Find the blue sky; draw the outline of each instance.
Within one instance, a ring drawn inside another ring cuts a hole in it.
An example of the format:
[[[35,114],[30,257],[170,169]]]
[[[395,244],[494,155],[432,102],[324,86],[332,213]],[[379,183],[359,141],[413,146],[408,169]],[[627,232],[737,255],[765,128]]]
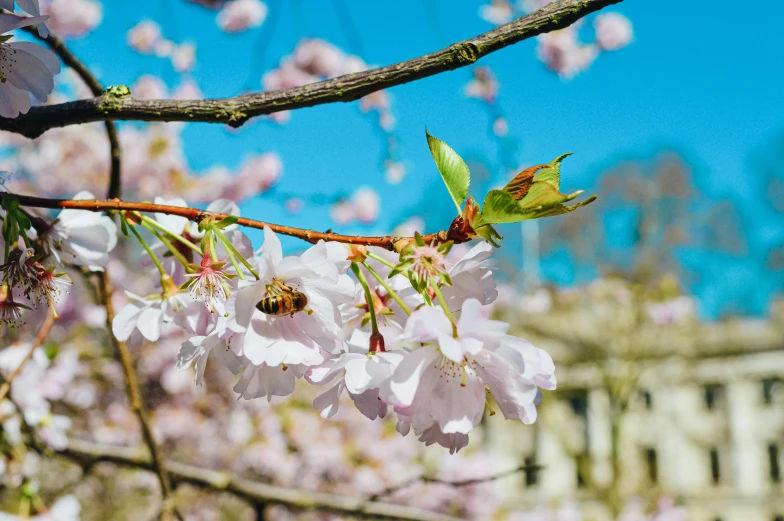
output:
[[[501,83],[500,100],[510,124],[510,132],[521,140],[519,163],[540,163],[568,150],[575,153],[564,166],[563,189],[592,189],[597,174],[620,160],[650,158],[663,149],[678,150],[694,166],[699,189],[709,198],[733,198],[746,221],[750,247],[749,257],[699,256],[700,281],[692,288],[702,300],[704,315],[715,316],[727,305],[757,314],[764,312],[771,294],[782,289],[782,277],[764,273],[764,253],[770,245],[784,243],[784,218],[758,202],[766,188],[752,161],[784,131],[782,84],[784,77],[784,34],[780,29],[784,3],[770,0],[757,3],[754,11],[765,15],[745,18],[719,1],[708,10],[702,2],[628,0],[609,8],[629,16],[635,26],[635,42],[623,51],[603,54],[588,71],[567,82],[547,71],[535,57],[535,41],[526,41],[481,60],[493,68]],[[386,185],[379,160],[383,145],[370,120],[353,104],[333,104],[297,111],[283,128],[261,121],[233,133],[218,125],[192,124],[183,133],[191,166],[198,171],[219,163],[235,168],[248,153],[275,150],[281,155],[285,170],[279,190],[307,195],[353,192],[357,186],[368,185],[383,193],[381,220],[372,226],[349,226],[339,231],[386,234],[411,206],[428,215],[428,229],[440,229],[451,221],[446,193],[432,189],[432,202],[422,208],[423,192],[438,178],[424,139],[424,125],[463,155],[497,160],[496,144],[487,134],[488,117],[481,105],[461,94],[470,73],[465,68],[391,90],[402,159],[409,173],[402,184]],[[131,83],[143,73],[161,75],[172,87],[180,80],[166,61],[134,53],[124,42],[127,30],[145,17],[157,20],[168,38],[196,42],[198,63],[191,76],[208,97],[229,96],[248,88],[260,89],[256,41],[271,24],[235,36],[222,33],[215,24],[215,13],[180,0],[160,0],[156,2],[104,2],[104,23],[85,39],[73,42],[73,50],[97,71],[104,84]],[[349,4],[353,21],[359,29],[362,57],[370,64],[385,65],[436,50],[444,45],[492,29],[477,14],[479,1],[442,0],[382,2],[294,0],[269,0],[270,8],[281,13],[263,65],[273,67],[304,37],[322,37],[350,52],[353,46],[336,17],[335,5]],[[330,227],[326,208],[310,208],[295,217],[287,214],[279,202],[267,198],[247,202],[242,211],[259,219],[322,229]],[[556,262],[545,262],[544,273],[559,283],[574,283],[572,273]],[[515,261],[517,248],[510,242],[509,258]],[[515,236],[518,228],[508,228],[501,234]]]

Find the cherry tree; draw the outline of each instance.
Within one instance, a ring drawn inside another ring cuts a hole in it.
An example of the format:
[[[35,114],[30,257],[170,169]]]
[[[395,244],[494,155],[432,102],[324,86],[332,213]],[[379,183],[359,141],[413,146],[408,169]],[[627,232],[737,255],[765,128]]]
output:
[[[101,23],[102,5],[91,0],[0,1],[2,33],[22,29],[37,41],[17,41],[5,34],[0,45],[0,128],[10,155],[2,159],[9,176],[0,195],[2,225],[0,282],[2,467],[4,484],[19,491],[17,509],[20,518],[78,519],[80,503],[65,491],[54,500],[40,492],[48,459],[58,455],[80,466],[77,482],[88,478],[99,461],[154,471],[159,498],[144,500],[150,516],[185,518],[201,508],[222,512],[223,503],[179,488],[184,483],[212,492],[226,491],[264,517],[284,519],[301,509],[348,516],[400,519],[453,519],[445,511],[476,518],[487,517],[494,503],[481,500],[494,477],[470,456],[449,456],[469,446],[469,436],[487,414],[534,424],[543,393],[556,388],[555,366],[547,352],[509,333],[509,324],[489,317],[498,293],[491,256],[503,242],[496,226],[571,213],[596,199],[560,191],[561,170],[569,154],[523,169],[501,188],[471,193],[471,171],[457,151],[425,130],[425,140],[456,214],[448,230],[369,237],[317,231],[241,217],[238,203],[252,195],[272,191],[284,167],[275,151],[247,156],[236,173],[219,168],[197,174],[190,169],[181,147],[183,122],[223,124],[238,129],[256,117],[284,125],[298,108],[354,99],[381,130],[387,145],[383,161],[389,183],[399,182],[405,173],[395,146],[394,113],[387,89],[472,64],[492,52],[536,36],[539,56],[545,65],[567,79],[587,67],[601,52],[617,50],[632,40],[631,24],[618,13],[595,17],[596,43],[581,43],[576,30],[582,18],[618,0],[566,0],[519,7],[499,1],[482,9],[480,16],[501,26],[435,52],[381,68],[370,68],[360,57],[319,39],[305,40],[261,78],[265,92],[205,100],[197,85],[186,79],[171,93],[156,77],[142,76],[133,86],[103,86],[59,37],[79,37]],[[127,32],[127,43],[139,53],[154,54],[183,74],[194,66],[195,46],[170,40],[153,20],[144,20]],[[270,13],[260,0],[196,2],[216,11],[216,24],[225,32],[242,32],[262,25]],[[376,221],[380,197],[371,188],[363,187],[330,203],[335,224]],[[503,139],[507,132],[493,72],[475,67],[465,93],[488,106],[493,134]],[[430,474],[414,441],[443,447],[447,457],[462,458],[453,472]],[[372,446],[351,449],[365,475],[334,455],[360,430]],[[333,418],[337,426],[321,432],[296,404],[306,395],[322,418]],[[309,247],[295,255],[285,253],[279,236],[299,238]],[[438,487],[416,499],[404,494],[407,486],[423,482]],[[175,444],[190,448],[190,464],[169,460]],[[243,230],[263,229],[263,241],[255,246]],[[413,476],[398,475],[416,460],[423,471]],[[285,205],[294,214],[305,202],[291,196]],[[142,130],[116,121],[148,121]],[[115,396],[125,386],[129,408]],[[390,418],[396,434],[383,431]],[[238,477],[251,472],[262,481]],[[239,450],[253,456],[231,458]]]

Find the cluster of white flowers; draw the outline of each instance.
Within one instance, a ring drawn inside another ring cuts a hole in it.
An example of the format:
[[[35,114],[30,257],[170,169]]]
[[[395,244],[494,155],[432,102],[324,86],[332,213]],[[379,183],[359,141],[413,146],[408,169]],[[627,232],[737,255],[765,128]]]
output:
[[[398,255],[385,250],[320,241],[298,256],[285,256],[277,234],[265,227],[263,246],[256,252],[232,219],[202,221],[198,226],[181,217],[159,214],[141,223],[169,238],[146,247],[160,273],[160,291],[144,297],[128,293],[128,302],[114,318],[113,331],[118,340],[157,342],[166,327],[180,327],[190,338],[182,344],[177,363],[179,370],[194,365],[197,385],[202,383],[210,357],[240,377],[233,390],[243,399],[282,397],[293,393],[297,378],[329,388],[313,402],[324,418],[337,412],[341,395],[347,394],[362,414],[373,420],[395,412],[400,434],[412,431],[426,444],[439,443],[454,452],[467,445],[469,432],[478,425],[487,408],[494,415],[493,400],[506,418],[533,423],[541,389],[555,389],[554,365],[548,354],[525,341],[507,334],[508,324],[488,319],[490,306],[498,295],[492,272],[492,248],[484,242],[470,248],[412,242]],[[237,216],[240,210],[230,201],[217,200],[207,210]],[[155,200],[159,203],[184,205],[183,201]]]
[[[0,331],[7,326],[15,327],[24,324],[24,313],[42,303],[54,308],[54,304],[72,283],[65,271],[66,266],[78,266],[91,271],[102,271],[109,259],[109,254],[117,244],[117,228],[111,218],[85,210],[65,209],[51,224],[40,218],[35,218],[30,221],[32,227],[23,233],[13,245],[7,240],[1,241],[5,254],[0,270]],[[93,195],[87,192],[80,192],[73,199],[94,199]],[[5,221],[11,218],[8,212],[1,212]]]

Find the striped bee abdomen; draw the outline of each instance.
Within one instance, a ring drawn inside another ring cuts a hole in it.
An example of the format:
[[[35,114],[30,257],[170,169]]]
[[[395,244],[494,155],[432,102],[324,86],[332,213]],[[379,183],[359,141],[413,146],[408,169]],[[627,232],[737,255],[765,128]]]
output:
[[[262,299],[256,304],[256,308],[260,311],[266,314],[275,316],[292,315],[297,312],[304,310],[308,303],[308,298],[304,293],[293,291],[283,291],[276,294],[270,295]]]

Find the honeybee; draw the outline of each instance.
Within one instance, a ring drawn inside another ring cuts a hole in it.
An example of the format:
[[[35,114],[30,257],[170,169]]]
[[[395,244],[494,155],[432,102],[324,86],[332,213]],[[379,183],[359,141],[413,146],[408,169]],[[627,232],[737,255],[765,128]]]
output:
[[[293,290],[288,286],[280,284],[275,286],[270,292],[271,293],[256,304],[256,308],[260,311],[266,314],[276,316],[281,316],[289,314],[292,316],[297,312],[304,311],[309,302],[306,294]],[[313,313],[309,309],[308,314]]]

